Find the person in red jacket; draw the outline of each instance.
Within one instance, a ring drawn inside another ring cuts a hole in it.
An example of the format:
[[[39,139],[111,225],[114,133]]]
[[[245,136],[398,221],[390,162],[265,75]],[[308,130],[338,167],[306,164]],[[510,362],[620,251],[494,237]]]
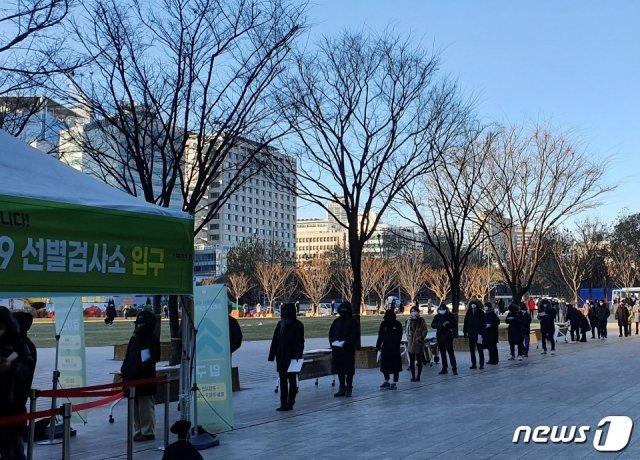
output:
[[[531,317],[533,317],[535,312],[536,304],[535,300],[531,297],[530,297],[527,304]]]

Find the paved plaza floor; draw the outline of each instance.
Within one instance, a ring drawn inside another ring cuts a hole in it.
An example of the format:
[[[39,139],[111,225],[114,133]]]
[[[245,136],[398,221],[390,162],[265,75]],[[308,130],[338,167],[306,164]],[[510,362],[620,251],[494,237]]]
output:
[[[246,342],[234,356],[234,365],[239,366],[242,391],[234,393],[235,430],[218,435],[220,446],[201,452],[205,459],[491,459],[521,459],[640,458],[640,430],[634,431],[625,450],[613,453],[598,452],[593,444],[598,422],[606,416],[627,416],[640,424],[640,335],[620,339],[612,324],[607,341],[591,340],[587,343],[558,343],[556,355],[541,355],[534,345],[525,361],[507,361],[507,343],[500,343],[501,364],[471,371],[469,352],[457,352],[459,375],[438,376],[439,367],[425,368],[421,382],[411,383],[409,372],[403,371],[397,391],[379,390],[383,375],[377,369],[356,370],[353,398],[334,398],[330,378],[321,379],[317,387],[312,380],[302,381],[295,409],[291,412],[275,412],[280,400],[273,390],[276,376],[274,363],[267,363],[268,341]],[[79,434],[71,443],[71,459],[125,459],[125,405],[120,403],[115,412],[116,423],[108,424],[108,407],[91,410],[87,424],[73,424]],[[512,444],[513,432],[519,425],[542,426],[589,426],[585,443],[525,443]],[[88,348],[88,384],[102,383],[110,379],[109,372],[117,370],[120,364],[112,360],[112,348]],[[163,405],[157,405],[157,442],[136,444],[134,459],[161,459]],[[41,350],[35,387],[46,388],[50,386],[53,350]],[[34,459],[60,459],[60,446],[37,446]],[[311,339],[306,342],[306,349],[326,348],[326,340]],[[373,344],[375,337],[364,337],[363,344]],[[171,404],[173,421],[177,418],[176,404]]]

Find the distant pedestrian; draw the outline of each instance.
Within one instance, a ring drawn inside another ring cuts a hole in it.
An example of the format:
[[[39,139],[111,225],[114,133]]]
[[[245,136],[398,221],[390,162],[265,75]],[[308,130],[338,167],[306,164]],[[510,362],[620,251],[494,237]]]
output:
[[[401,323],[397,321],[395,312],[391,309],[385,312],[384,318],[380,326],[376,345],[376,349],[380,354],[380,369],[384,376],[384,383],[379,388],[395,390],[399,379],[399,374],[402,369],[402,365],[400,349],[403,333],[403,329]],[[393,376],[393,383],[388,382],[392,374]]]
[[[551,354],[555,355],[555,325],[556,311],[548,299],[541,299],[539,305],[539,312],[538,317],[540,324],[541,339],[543,350],[542,354],[547,354],[547,347],[546,342],[549,341],[551,346]]]
[[[484,357],[483,346],[486,329],[486,321],[485,314],[482,308],[480,300],[475,299],[470,299],[468,303],[468,308],[464,319],[463,332],[464,336],[468,338],[469,349],[471,358],[471,365],[470,369],[477,369],[476,352],[476,347],[478,351],[479,363],[480,370],[484,368]]]
[[[330,328],[329,335],[329,341],[332,351],[332,369],[333,373],[338,375],[339,383],[339,391],[333,395],[336,397],[351,397],[353,388],[353,378],[355,371],[355,353],[359,330],[358,325],[352,314],[352,308],[350,302],[342,302],[338,308],[338,317],[333,322]]]
[[[158,337],[154,333],[157,318],[151,311],[143,310],[136,316],[134,333],[129,342],[121,370],[123,382],[156,377],[156,365],[160,358],[160,346]],[[142,385],[136,386],[134,404],[134,422],[135,434],[133,440],[137,442],[155,440],[155,403],[154,398],[156,387],[155,383]]]
[[[445,305],[441,305],[438,309],[438,314],[434,316],[431,327],[436,330],[436,336],[438,348],[440,352],[442,364],[442,369],[438,374],[448,374],[448,365],[447,354],[450,360],[453,374],[457,376],[457,365],[453,345],[454,331],[458,328],[455,316],[451,313]]]
[[[615,313],[615,319],[617,320],[619,329],[619,337],[624,337],[622,336],[628,337],[629,312],[627,307],[624,301],[619,303]]]
[[[169,312],[168,305],[164,304],[166,305],[163,305],[163,313],[164,319],[168,319],[169,317]]]
[[[527,305],[530,313],[531,317],[534,317],[534,315],[536,307],[536,303],[533,297],[529,297]]]
[[[530,339],[531,329],[530,327],[532,318],[526,305],[521,302],[520,309],[521,323],[522,327],[523,345],[524,357],[528,357],[528,355],[530,344]]]
[[[632,309],[632,317],[631,322],[636,325],[635,326],[635,335],[638,335],[639,331],[640,321],[640,301],[637,299],[635,299],[634,302]]]
[[[117,314],[115,306],[115,301],[114,303],[113,299],[109,299],[106,309],[106,313],[105,324],[110,325],[112,325],[115,318]]]
[[[505,321],[508,325],[508,338],[510,350],[510,356],[507,360],[512,360],[516,359],[515,351],[517,347],[517,359],[522,360],[524,356],[522,330],[522,322],[518,307],[513,303],[509,305]]]
[[[240,348],[242,343],[243,337],[242,331],[239,323],[236,318],[231,315],[233,308],[231,303],[229,301],[228,308],[228,323],[229,329],[230,351],[231,355]]]
[[[570,303],[566,305],[566,321],[568,321],[570,325],[570,330],[571,342],[574,343],[580,341],[580,331],[581,319],[583,316],[581,312]]]
[[[590,325],[592,335],[592,339],[596,339],[596,332],[600,339],[600,334],[598,326],[597,311],[597,307],[594,303],[589,300],[586,300],[585,305],[586,315]]]
[[[412,376],[411,381],[413,382],[420,381],[423,365],[423,356],[426,338],[428,331],[425,319],[420,314],[419,306],[414,305],[411,309],[410,313],[410,317],[406,322],[406,329],[407,345],[410,363],[410,368]]]
[[[504,300],[501,298],[499,298],[497,303],[498,307],[498,310],[501,314],[505,312],[506,311],[505,304]]]
[[[484,304],[485,312],[485,327],[484,344],[483,344],[488,351],[488,359],[487,364],[496,365],[499,363],[499,357],[497,345],[499,340],[499,328],[500,320],[496,314],[492,302],[488,302]]]
[[[595,314],[596,314],[598,329],[598,338],[606,341],[607,335],[607,320],[611,313],[603,298],[598,301]]]
[[[304,348],[304,325],[296,317],[295,305],[292,303],[288,303],[281,306],[281,320],[277,323],[271,343],[268,360],[271,361],[276,361],[277,370],[279,375],[280,387],[280,406],[275,410],[280,411],[289,411],[293,409],[297,392],[297,373],[292,372],[288,372],[292,360],[297,359],[302,359]]]

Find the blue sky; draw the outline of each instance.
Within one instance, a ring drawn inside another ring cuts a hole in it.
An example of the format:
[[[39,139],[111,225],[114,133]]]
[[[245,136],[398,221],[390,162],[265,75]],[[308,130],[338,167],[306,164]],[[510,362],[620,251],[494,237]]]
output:
[[[476,97],[479,115],[488,120],[510,123],[532,120],[542,120],[572,132],[597,158],[608,158],[609,167],[605,181],[619,184],[619,189],[606,197],[604,205],[589,215],[597,215],[606,221],[615,219],[620,212],[640,212],[640,51],[640,1],[546,0],[527,1],[501,0],[412,0],[314,0],[309,15],[313,26],[310,39],[314,40],[320,34],[331,34],[347,29],[378,31],[390,26],[400,33],[409,34],[425,48],[442,51],[442,71],[457,78],[464,91]],[[321,216],[323,212],[304,206],[299,210],[299,217]]]

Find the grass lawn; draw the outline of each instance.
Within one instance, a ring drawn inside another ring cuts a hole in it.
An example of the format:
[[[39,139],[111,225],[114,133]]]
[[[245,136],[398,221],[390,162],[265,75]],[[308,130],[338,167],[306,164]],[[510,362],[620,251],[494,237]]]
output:
[[[85,321],[85,343],[87,347],[105,346],[127,343],[133,331],[133,318],[125,320],[117,319],[112,326],[105,325],[102,319]],[[239,319],[244,339],[248,341],[257,340],[271,340],[278,318],[250,318],[248,319]],[[54,323],[49,320],[36,321],[31,328],[29,335],[37,347],[42,348],[55,347],[55,332]],[[298,317],[305,324],[305,338],[328,338],[328,332],[334,317],[326,317],[312,318]],[[362,335],[376,335],[383,316],[361,316],[361,325]],[[162,320],[162,341],[167,340],[169,335],[169,326],[168,321]],[[399,315],[398,319],[403,325],[408,317]],[[428,316],[425,321],[430,325],[432,317]],[[532,323],[532,328],[537,327],[537,320]],[[502,320],[501,327],[507,327]],[[462,322],[459,327],[462,329]]]

